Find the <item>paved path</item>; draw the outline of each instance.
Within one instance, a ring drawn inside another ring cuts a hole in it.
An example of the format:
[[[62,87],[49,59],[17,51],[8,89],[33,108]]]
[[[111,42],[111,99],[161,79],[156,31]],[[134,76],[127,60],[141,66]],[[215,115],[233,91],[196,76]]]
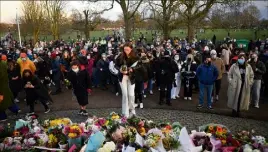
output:
[[[242,118],[235,118],[227,116],[223,116],[214,114],[203,113],[187,111],[170,110],[160,109],[138,109],[137,114],[142,117],[152,120],[156,122],[174,122],[178,121],[184,126],[186,126],[188,131],[197,130],[199,126],[210,123],[222,124],[228,127],[231,131],[235,132],[243,130],[255,130],[257,135],[262,135],[268,137],[268,122]],[[57,111],[44,115],[40,115],[40,119],[57,118],[68,117],[74,122],[83,122],[88,118],[85,116],[81,116],[77,114],[77,110],[63,110],[61,111]],[[108,117],[109,113],[113,111],[118,113],[122,112],[120,108],[104,108],[100,109],[89,109],[90,114],[100,117]],[[17,116],[10,116],[9,122],[13,124],[15,120],[19,117],[23,117],[22,113],[21,115]]]
[[[158,104],[159,100],[159,92],[156,88],[154,91],[154,95],[147,95],[147,98],[144,99],[144,108],[157,109],[163,109],[191,111],[210,113],[218,114],[223,115],[227,115],[227,116],[231,114],[231,110],[227,106],[227,88],[226,76],[224,76],[222,84],[222,88],[220,94],[220,101],[213,104],[214,110],[207,110],[206,108],[199,110],[195,109],[198,103],[198,93],[193,93],[193,101],[186,101],[181,98],[176,100],[172,100],[172,106],[163,105],[161,106]],[[116,97],[112,90],[111,86],[110,89],[105,91],[98,89],[93,89],[93,92],[91,96],[89,96],[89,103],[87,107],[88,109],[97,108],[121,108],[121,96]],[[50,106],[52,111],[72,110],[79,109],[78,103],[72,99],[72,92],[69,90],[64,90],[62,94],[52,96],[54,103]],[[249,111],[243,112],[241,113],[241,117],[268,121],[268,99],[264,104],[263,100],[260,104],[260,108],[258,109],[251,107]],[[25,102],[22,102],[18,104],[24,112],[28,112],[28,108]],[[45,111],[39,102],[36,106],[37,113]],[[183,93],[183,90],[180,92]]]

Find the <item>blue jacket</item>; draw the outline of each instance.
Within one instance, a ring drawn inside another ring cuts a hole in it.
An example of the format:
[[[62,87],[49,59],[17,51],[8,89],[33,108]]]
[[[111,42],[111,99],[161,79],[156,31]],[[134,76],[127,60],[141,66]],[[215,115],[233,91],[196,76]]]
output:
[[[200,83],[206,85],[213,85],[218,76],[218,72],[217,68],[213,65],[207,66],[209,65],[201,64],[197,69],[196,75]]]

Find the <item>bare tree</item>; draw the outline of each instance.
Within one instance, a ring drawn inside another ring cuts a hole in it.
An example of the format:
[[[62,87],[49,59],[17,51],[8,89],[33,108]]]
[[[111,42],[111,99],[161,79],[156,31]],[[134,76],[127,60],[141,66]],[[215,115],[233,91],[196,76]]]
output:
[[[44,6],[46,9],[47,21],[48,21],[50,25],[50,29],[54,39],[59,39],[60,35],[59,31],[60,27],[60,25],[63,13],[64,13],[63,11],[66,6],[66,1],[60,0],[52,0],[54,1],[49,0],[45,0],[44,2]]]
[[[151,0],[147,2],[151,11],[150,12],[152,13],[150,18],[156,21],[160,28],[162,30],[164,35],[164,39],[168,39],[172,30],[173,30],[177,27],[180,22],[179,17],[180,17],[177,10],[180,8],[180,2],[176,0],[167,0],[155,1]]]
[[[127,0],[111,0],[111,7],[109,8],[103,9],[102,13],[103,12],[112,9],[114,5],[114,2],[117,2],[120,6],[122,10],[123,14],[125,29],[126,40],[131,38],[131,30],[132,26],[131,25],[135,14],[138,10],[138,9],[144,0],[135,1]],[[101,0],[87,0],[90,2],[98,2]]]
[[[25,32],[24,36],[27,32],[29,30],[33,37],[34,43],[37,42],[39,37],[40,31],[44,22],[44,10],[40,1],[36,1],[35,0],[31,1],[23,1],[22,4],[23,8],[22,6],[23,15],[24,13],[22,20],[23,26],[28,26],[24,28],[26,30]]]

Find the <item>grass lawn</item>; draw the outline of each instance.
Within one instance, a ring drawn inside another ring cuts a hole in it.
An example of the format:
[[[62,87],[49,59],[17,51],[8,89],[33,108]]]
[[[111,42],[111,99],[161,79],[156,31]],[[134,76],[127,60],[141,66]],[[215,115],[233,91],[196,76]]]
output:
[[[213,35],[215,34],[217,38],[217,40],[223,40],[224,36],[226,38],[228,33],[227,30],[221,29],[215,29],[213,30],[209,29],[204,31],[204,33],[201,33],[198,29],[197,32],[197,39],[212,39]],[[233,38],[238,39],[246,39],[250,40],[255,38],[255,30],[251,29],[239,29],[237,30],[231,30],[229,35]],[[152,35],[157,31],[155,30],[136,30],[134,33],[134,38],[137,39],[139,38],[139,33],[142,32],[147,39],[148,41],[152,41]],[[114,33],[111,31],[91,31],[90,33],[90,37],[92,40],[94,36],[96,40],[100,37],[103,37]],[[64,39],[65,40],[72,39],[76,39],[78,34],[82,36],[83,37],[85,37],[83,33],[74,31],[70,31],[68,32],[67,32],[60,37]],[[171,36],[174,37],[176,36],[180,38],[185,38],[187,35],[187,30],[185,29],[179,29],[171,32]],[[257,38],[259,38],[264,39],[268,37],[268,30],[261,30],[257,32]],[[42,40],[46,38],[47,40],[51,40],[53,36],[49,35],[45,36],[46,35],[41,35],[39,40]],[[15,38],[19,37],[17,33],[13,33]],[[1,33],[1,37],[5,35],[5,33]],[[28,35],[26,39],[30,38]]]

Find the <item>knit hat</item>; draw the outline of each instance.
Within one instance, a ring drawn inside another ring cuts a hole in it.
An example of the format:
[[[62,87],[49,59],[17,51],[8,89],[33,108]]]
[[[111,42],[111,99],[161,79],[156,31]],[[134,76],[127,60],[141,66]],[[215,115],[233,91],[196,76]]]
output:
[[[55,59],[57,55],[54,51],[52,54],[51,52],[51,58],[54,59]]]
[[[25,53],[21,53],[20,56],[22,58],[26,58],[27,56],[27,54]]]
[[[212,49],[214,50],[211,50],[210,55],[217,55],[217,54],[216,50]]]
[[[7,56],[3,54],[1,56],[1,60],[3,61],[7,61]]]
[[[164,52],[164,57],[170,57],[170,53],[167,51]]]

